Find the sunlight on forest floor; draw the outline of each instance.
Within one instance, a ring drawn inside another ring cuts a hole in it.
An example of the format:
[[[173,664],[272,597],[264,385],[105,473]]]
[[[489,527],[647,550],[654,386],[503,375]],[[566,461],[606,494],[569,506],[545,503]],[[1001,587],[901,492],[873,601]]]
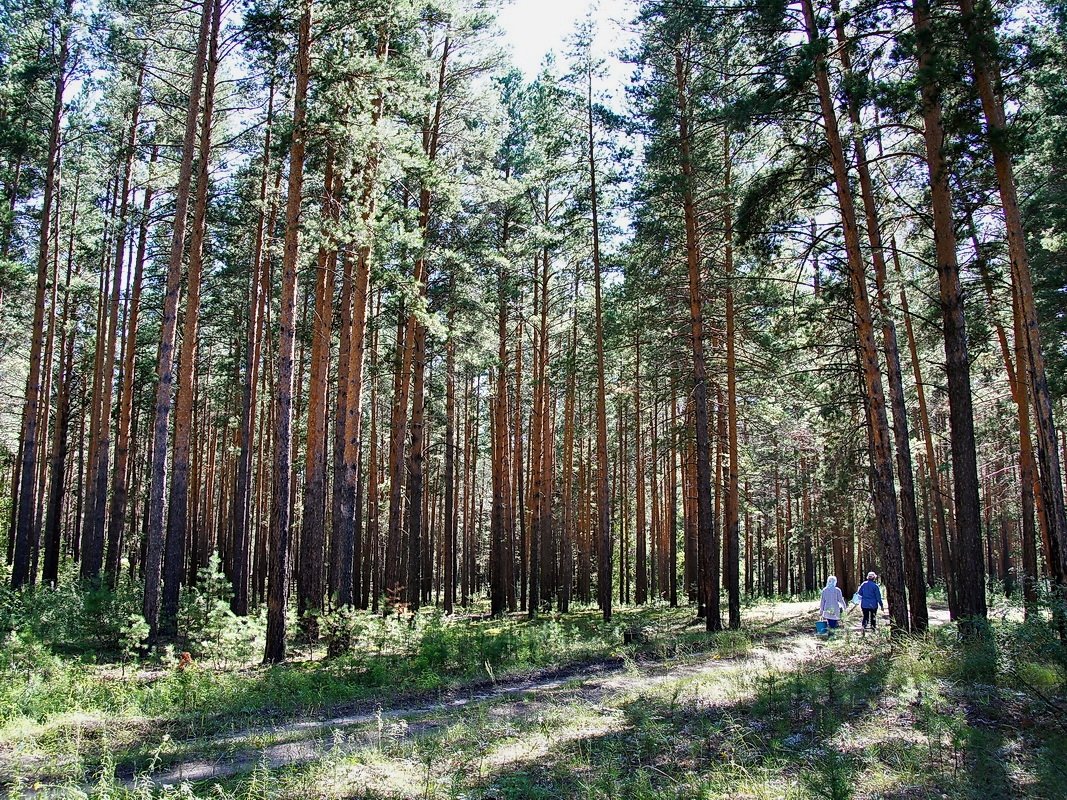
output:
[[[0,773],[8,796],[308,798],[712,798],[1055,798],[1067,796],[1067,738],[1057,718],[1065,684],[1062,664],[1008,654],[1012,645],[995,638],[995,654],[960,645],[942,607],[934,604],[934,629],[927,637],[890,642],[884,633],[862,637],[849,621],[832,641],[812,636],[813,603],[783,601],[746,608],[745,630],[707,637],[688,609],[625,610],[611,627],[596,623],[592,611],[579,612],[581,635],[600,637],[581,663],[546,670],[557,650],[579,651],[569,636],[500,667],[492,681],[465,673],[422,692],[404,683],[407,662],[426,658],[427,648],[398,640],[389,658],[401,683],[361,686],[355,675],[373,675],[373,661],[305,662],[273,670],[247,665],[239,673],[279,692],[298,684],[290,672],[311,672],[323,683],[320,702],[251,707],[271,692],[244,690],[246,704],[217,705],[206,690],[204,707],[183,706],[149,717],[136,713],[136,703],[76,711],[62,709],[9,719],[0,733]],[[158,670],[115,675],[111,664],[85,669],[124,684],[131,695],[175,678]],[[483,622],[458,620],[421,634],[444,637],[438,647]],[[559,624],[549,619],[530,624],[516,617],[490,623],[498,633]],[[202,665],[184,679],[194,695],[197,681],[221,679]],[[449,657],[434,665],[442,676],[464,664]],[[642,630],[638,644],[622,645],[621,629]],[[39,683],[66,674],[41,672]]]

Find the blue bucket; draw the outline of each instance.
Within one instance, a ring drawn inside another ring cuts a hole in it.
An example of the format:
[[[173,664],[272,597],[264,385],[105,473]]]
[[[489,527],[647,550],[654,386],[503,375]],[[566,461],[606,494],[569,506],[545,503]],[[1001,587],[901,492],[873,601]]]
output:
[[[824,620],[820,620],[816,622],[815,631],[816,629],[816,634],[827,634],[829,629],[828,623]]]

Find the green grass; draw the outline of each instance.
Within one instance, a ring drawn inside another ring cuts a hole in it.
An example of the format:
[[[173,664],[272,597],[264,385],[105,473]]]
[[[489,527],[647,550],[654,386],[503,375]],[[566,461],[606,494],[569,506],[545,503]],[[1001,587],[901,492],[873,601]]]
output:
[[[453,686],[484,684],[546,668],[559,669],[611,658],[647,655],[659,645],[622,646],[622,631],[629,626],[647,625],[658,630],[661,641],[673,641],[669,628],[688,622],[685,612],[652,607],[622,612],[611,626],[602,624],[596,609],[580,609],[562,619],[546,615],[531,623],[518,615],[497,620],[477,616],[449,619],[433,611],[401,616],[360,615],[348,653],[326,660],[324,648],[295,647],[293,662],[271,668],[246,661],[218,670],[210,659],[179,670],[173,648],[138,664],[94,663],[70,640],[47,642],[39,629],[27,627],[9,634],[0,655],[0,745],[16,752],[52,754],[47,772],[52,778],[71,778],[99,771],[106,755],[123,771],[145,768],[154,761],[165,763],[185,750],[175,743],[348,706],[372,708],[374,703],[424,702]],[[10,781],[18,777],[18,765],[8,763],[0,774]],[[77,602],[65,597],[71,616],[78,612]],[[67,631],[83,623],[66,623]]]
[[[322,648],[300,650],[303,659],[283,666],[216,669],[205,660],[182,672],[160,661],[122,668],[91,662],[25,631],[5,645],[0,762],[10,795],[37,780],[96,798],[157,797],[166,793],[144,776],[201,761],[231,766],[232,773],[171,790],[171,796],[257,798],[632,798],[644,800],[721,797],[856,800],[863,798],[1067,798],[1063,644],[1040,622],[997,621],[985,641],[963,642],[949,625],[917,639],[861,638],[847,631],[827,643],[813,638],[797,606],[748,608],[749,628],[708,636],[688,609],[623,609],[605,626],[594,609],[581,609],[565,618],[450,619],[425,611],[414,618],[361,616],[353,622],[350,652],[325,660]],[[486,694],[464,706],[450,707],[448,691],[562,664],[579,665],[538,691]],[[271,728],[284,722],[361,706],[372,712],[363,722]],[[377,702],[410,709],[399,716],[372,714]],[[623,631],[641,629],[638,643],[623,645]],[[609,660],[608,671],[590,671],[580,665]],[[443,691],[445,704],[429,707]]]

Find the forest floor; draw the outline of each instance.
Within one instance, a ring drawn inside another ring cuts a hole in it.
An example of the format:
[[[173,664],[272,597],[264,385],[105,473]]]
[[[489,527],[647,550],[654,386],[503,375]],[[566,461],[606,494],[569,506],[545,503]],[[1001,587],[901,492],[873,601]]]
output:
[[[477,626],[478,622],[451,621],[437,631],[436,649],[425,644],[387,658],[398,682],[382,684],[346,700],[327,690],[321,703],[287,702],[276,672],[247,666],[243,672],[275,688],[248,698],[276,698],[276,702],[221,705],[206,691],[206,706],[192,709],[186,696],[181,713],[148,716],[111,708],[12,721],[0,730],[0,779],[11,797],[145,797],[156,796],[262,798],[712,798],[1067,798],[1067,757],[1062,666],[1009,658],[989,649],[961,649],[943,607],[934,605],[929,636],[890,642],[884,630],[863,636],[856,611],[832,640],[813,636],[814,602],[766,603],[745,610],[745,630],[708,637],[686,609],[625,610],[601,644],[580,652],[565,665],[494,674],[488,659],[480,677],[469,674],[426,690],[405,680],[405,660],[427,659],[444,674],[460,655],[449,651],[452,627]],[[189,675],[95,669],[97,681],[134,682],[143,687],[174,680],[195,688],[215,670],[195,664]],[[526,623],[516,617],[503,626],[541,627],[570,642],[554,620]],[[322,662],[303,662],[285,668],[298,674],[320,669]],[[546,653],[576,650],[545,640],[540,645]],[[598,628],[591,608],[582,626],[579,632]],[[622,630],[635,631],[638,642],[622,644]],[[316,672],[319,681],[336,680],[336,673]]]

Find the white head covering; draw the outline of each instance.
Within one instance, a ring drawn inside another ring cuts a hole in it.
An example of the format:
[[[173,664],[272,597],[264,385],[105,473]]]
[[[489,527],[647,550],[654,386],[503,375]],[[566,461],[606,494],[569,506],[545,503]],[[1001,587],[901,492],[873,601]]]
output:
[[[836,576],[830,575],[827,580],[826,588],[833,588],[837,585],[837,580]]]
[[[867,580],[876,580],[878,575],[874,572],[872,571],[867,573]]]

